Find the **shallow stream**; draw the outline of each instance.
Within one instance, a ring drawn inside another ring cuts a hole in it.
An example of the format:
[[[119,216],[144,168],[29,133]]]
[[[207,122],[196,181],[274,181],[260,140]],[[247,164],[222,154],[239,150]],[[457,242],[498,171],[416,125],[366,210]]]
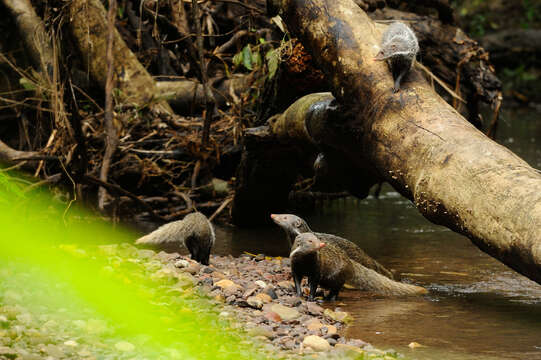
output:
[[[410,202],[387,186],[383,190],[379,199],[371,197],[361,201],[353,199],[336,200],[311,213],[301,214],[315,231],[337,234],[354,241],[385,266],[393,270],[396,276],[429,288],[431,292],[429,296],[411,299],[389,299],[367,296],[355,291],[344,291],[340,300],[330,306],[339,306],[352,313],[355,321],[347,330],[349,335],[368,341],[378,348],[398,350],[412,359],[541,359],[541,286],[518,274],[479,250],[466,238],[443,227],[432,224],[421,216]],[[541,168],[541,114],[528,109],[503,112],[498,141],[508,147],[535,167]],[[240,229],[219,228],[217,232],[220,243],[216,248],[216,253],[238,255],[244,251],[287,256],[287,244],[284,236],[278,228]],[[408,346],[412,341],[423,345],[412,350]]]

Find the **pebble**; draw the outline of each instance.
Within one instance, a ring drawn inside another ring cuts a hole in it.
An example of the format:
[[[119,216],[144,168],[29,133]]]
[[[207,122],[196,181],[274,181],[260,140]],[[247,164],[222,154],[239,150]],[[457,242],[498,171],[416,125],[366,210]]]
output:
[[[304,347],[308,347],[318,352],[330,350],[331,346],[328,341],[318,336],[314,335],[310,335],[305,337],[303,341],[303,345]]]
[[[268,303],[272,302],[272,298],[268,295],[265,293],[259,293],[254,297],[260,300],[264,303]]]
[[[280,316],[280,318],[284,321],[289,321],[298,318],[301,314],[295,309],[279,304],[273,304],[270,308],[270,310]]]
[[[215,283],[214,285],[224,289],[228,287],[236,285],[234,282],[228,279],[222,279]]]
[[[114,345],[117,350],[124,352],[130,352],[134,350],[135,348],[135,346],[129,342],[123,341],[119,342],[118,342]]]
[[[247,304],[251,307],[257,309],[261,309],[263,306],[263,301],[260,299],[254,296],[251,296],[246,299]]]
[[[182,259],[178,259],[174,264],[175,267],[180,268],[186,268],[190,265],[189,261]]]
[[[259,286],[259,287],[263,289],[267,287],[267,285],[264,281],[260,280],[256,280],[258,281],[255,281],[255,284]]]

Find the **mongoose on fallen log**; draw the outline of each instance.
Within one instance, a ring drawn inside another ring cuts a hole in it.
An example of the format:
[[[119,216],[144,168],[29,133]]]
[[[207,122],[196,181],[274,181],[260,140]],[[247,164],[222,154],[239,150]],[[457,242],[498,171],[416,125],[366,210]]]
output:
[[[205,265],[209,265],[210,252],[215,240],[215,233],[212,225],[209,221],[206,216],[198,212],[187,214],[183,219],[165,224],[154,231],[138,239],[135,244],[156,244],[172,242],[178,243],[183,245],[189,250],[192,259]]]
[[[354,243],[341,237],[330,234],[314,232],[310,229],[307,223],[301,218],[292,214],[271,214],[271,219],[285,231],[285,232],[292,251],[293,249],[293,241],[299,234],[309,232],[314,233],[319,240],[325,243],[336,245],[344,250],[351,259],[366,267],[374,270],[379,273],[392,279],[393,279],[393,275],[391,272],[368,255],[358,246]]]
[[[393,91],[398,93],[401,81],[411,68],[418,51],[419,47],[417,39],[413,31],[405,24],[401,22],[392,22],[382,36],[381,49],[373,60],[381,61],[386,60],[391,70],[394,81]]]
[[[345,251],[335,245],[321,242],[313,233],[302,233],[296,237],[293,248],[290,254],[291,269],[297,295],[301,297],[301,279],[307,275],[310,289],[309,299],[313,299],[318,285],[331,291],[326,298],[331,300],[335,299],[345,283],[352,284],[358,289],[380,295],[391,296],[418,295],[426,294],[427,290],[419,286],[398,282],[388,278],[350,259]]]

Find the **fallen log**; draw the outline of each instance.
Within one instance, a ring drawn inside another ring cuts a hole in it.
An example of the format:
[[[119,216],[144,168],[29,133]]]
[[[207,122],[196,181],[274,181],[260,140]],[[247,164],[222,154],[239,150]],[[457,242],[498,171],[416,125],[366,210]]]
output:
[[[292,33],[300,39],[324,72],[343,115],[333,122],[325,121],[317,131],[326,134],[326,144],[347,155],[346,159],[386,180],[405,197],[413,201],[418,210],[430,221],[447,227],[466,236],[481,249],[532,280],[541,283],[541,174],[509,150],[488,138],[469,123],[454,109],[438,96],[417,70],[412,70],[399,93],[392,93],[393,79],[386,65],[371,60],[378,51],[382,30],[351,0],[313,0],[309,2],[294,0],[270,0],[269,9],[277,9]],[[283,124],[295,137],[303,133],[294,130],[305,127],[293,120],[301,117],[291,117]]]

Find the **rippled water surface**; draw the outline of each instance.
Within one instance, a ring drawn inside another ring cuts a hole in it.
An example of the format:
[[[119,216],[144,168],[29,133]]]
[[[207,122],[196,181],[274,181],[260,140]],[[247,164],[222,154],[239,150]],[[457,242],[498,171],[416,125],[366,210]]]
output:
[[[427,297],[403,299],[389,299],[367,296],[355,291],[344,291],[339,302],[330,306],[339,306],[352,313],[356,321],[347,329],[348,335],[360,338],[384,349],[393,348],[414,359],[541,359],[541,286],[516,273],[479,250],[467,239],[444,228],[430,223],[419,214],[412,204],[388,187],[384,187],[379,199],[369,198],[361,201],[349,199],[330,202],[313,213],[301,214],[316,231],[338,234],[355,242],[384,265],[394,271],[397,277],[430,288],[431,294]],[[537,168],[541,168],[541,115],[529,109],[504,112],[499,131],[499,141]],[[220,228],[217,235],[222,240],[217,249],[218,253],[238,255],[244,251],[261,252],[270,255],[287,255],[287,244],[282,233],[275,227],[249,230]],[[414,341],[425,346],[411,350],[407,345]]]

